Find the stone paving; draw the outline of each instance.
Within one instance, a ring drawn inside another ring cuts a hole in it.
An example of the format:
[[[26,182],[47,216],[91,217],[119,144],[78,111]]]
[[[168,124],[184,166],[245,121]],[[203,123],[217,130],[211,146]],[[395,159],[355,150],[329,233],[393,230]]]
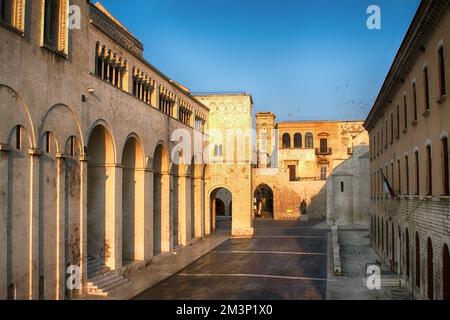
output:
[[[340,254],[342,265],[342,276],[336,277],[330,274],[328,284],[328,288],[327,299],[336,300],[409,300],[411,297],[406,290],[399,286],[399,279],[394,273],[390,271],[386,265],[381,265],[382,285],[381,290],[370,290],[367,288],[365,271],[366,269],[366,264],[375,264],[381,261],[380,258],[370,245],[369,231],[365,229],[344,229],[339,231],[339,241],[341,248]]]
[[[135,299],[144,300],[149,299],[154,300],[181,299],[198,300],[202,299],[213,300],[223,299],[228,300],[298,300],[302,299],[315,300],[325,299],[327,290],[327,231],[313,229],[314,222],[289,222],[255,221],[255,237],[251,239],[232,239],[228,240],[175,275],[138,295]]]

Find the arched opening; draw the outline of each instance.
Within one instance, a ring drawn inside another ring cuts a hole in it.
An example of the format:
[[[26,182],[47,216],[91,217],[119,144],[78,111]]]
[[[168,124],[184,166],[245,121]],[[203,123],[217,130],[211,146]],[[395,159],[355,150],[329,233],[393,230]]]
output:
[[[391,249],[392,265],[392,269],[394,270],[396,269],[396,265],[395,244],[395,230],[393,222],[391,225]]]
[[[420,288],[421,284],[421,280],[420,277],[421,273],[420,258],[420,240],[419,235],[416,231],[415,248],[415,284],[417,288]]]
[[[114,146],[112,137],[106,128],[101,125],[97,125],[92,131],[88,141],[88,153],[89,157],[88,170],[87,203],[87,251],[90,258],[103,265],[107,264],[111,267],[116,268],[113,259],[115,252],[115,205],[114,196],[116,172]],[[88,265],[88,277],[95,276],[96,271],[91,271]]]
[[[409,233],[408,229],[406,229],[405,236],[405,257],[406,271],[406,275],[408,279],[410,276],[410,250],[409,237]]]
[[[215,221],[216,230],[219,231],[231,232],[232,207],[233,199],[232,194],[228,188],[220,187],[213,190],[210,195],[211,219]]]
[[[447,245],[448,244],[445,244],[443,250],[443,254],[442,260],[443,258],[442,265],[442,276],[443,282],[442,280],[443,292],[443,299],[446,300],[450,300],[450,258],[449,249]]]
[[[294,136],[294,148],[298,149],[302,148],[302,134],[300,133],[296,133]]]
[[[170,192],[169,165],[168,152],[162,144],[159,144],[156,148],[153,161],[154,178],[153,199],[154,214],[153,221],[153,254],[156,256],[163,252],[170,252],[171,225],[169,209],[170,207]]]
[[[273,202],[274,197],[272,189],[266,184],[261,184],[256,188],[254,192],[255,212],[255,217],[265,219],[274,219],[274,200]]]
[[[7,300],[16,300],[16,288],[14,283],[12,283],[8,286],[7,295]]]
[[[291,148],[291,138],[289,134],[288,133],[284,133],[282,137],[282,145],[283,149],[286,149]]]
[[[312,133],[308,132],[305,136],[305,148],[310,149],[314,148],[314,137]]]
[[[143,233],[144,220],[143,195],[144,186],[143,155],[140,143],[135,137],[130,137],[125,144],[122,156],[122,165],[123,169],[122,174],[122,265],[125,266],[139,260],[143,260],[143,253],[141,249],[143,241],[140,237]]]
[[[427,296],[429,300],[433,300],[434,298],[434,286],[433,261],[433,249],[432,242],[430,238],[428,238],[427,245]]]

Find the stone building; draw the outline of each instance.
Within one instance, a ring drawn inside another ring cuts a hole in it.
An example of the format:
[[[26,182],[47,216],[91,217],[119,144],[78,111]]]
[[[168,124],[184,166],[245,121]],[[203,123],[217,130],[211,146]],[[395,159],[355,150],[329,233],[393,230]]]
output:
[[[354,146],[368,145],[368,136],[360,134],[365,132],[361,121],[305,121],[276,123],[274,113],[256,113],[256,151],[258,163],[253,173],[253,189],[255,193],[258,188],[264,187],[273,198],[273,218],[278,219],[300,219],[302,211],[310,219],[317,219],[326,218],[327,206],[326,181],[334,169],[352,156]]]
[[[230,177],[226,182],[219,174],[222,169],[209,169],[204,151],[210,140],[205,133],[209,125],[209,97],[194,97],[187,88],[169,78],[143,58],[143,44],[101,5],[82,0],[61,0],[29,1],[21,0],[2,0],[0,28],[0,208],[0,299],[63,299],[90,293],[103,293],[127,281],[121,275],[145,266],[155,257],[164,255],[211,233],[215,226],[210,206],[212,189],[222,187],[232,190],[236,212],[233,216],[233,236],[252,236],[252,227],[250,163],[227,169]],[[225,97],[227,105],[234,104],[241,114],[251,114],[251,96]],[[237,190],[238,181],[231,179],[234,170],[234,177],[245,178],[248,191]],[[80,271],[81,287],[68,285],[67,280]],[[68,28],[71,19],[79,17],[78,27]],[[246,123],[237,126],[251,127],[251,115]]]
[[[450,105],[447,97],[449,88],[450,44],[450,1],[446,0],[422,1],[396,56],[376,101],[364,125],[369,132],[371,151],[370,155],[371,185],[371,230],[373,246],[391,267],[400,274],[415,298],[422,299],[450,299],[450,271],[449,248],[450,243],[449,176],[449,160],[448,137],[450,118]],[[395,191],[395,196],[387,195],[383,175]]]
[[[341,226],[350,225],[359,225],[368,226],[369,222],[370,192],[370,180],[369,159],[370,155],[368,142],[368,133],[365,131],[353,140],[352,156],[335,168],[327,180],[326,186],[327,202],[327,218],[328,224]]]

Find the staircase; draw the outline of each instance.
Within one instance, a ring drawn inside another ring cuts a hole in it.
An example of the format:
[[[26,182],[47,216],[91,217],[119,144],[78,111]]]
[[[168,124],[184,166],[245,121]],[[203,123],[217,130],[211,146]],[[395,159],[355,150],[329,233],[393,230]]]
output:
[[[92,257],[88,257],[87,265],[88,279],[88,291],[89,295],[103,296],[104,297],[108,296],[109,292],[121,286],[126,284],[131,283],[128,279],[117,273],[113,271]]]

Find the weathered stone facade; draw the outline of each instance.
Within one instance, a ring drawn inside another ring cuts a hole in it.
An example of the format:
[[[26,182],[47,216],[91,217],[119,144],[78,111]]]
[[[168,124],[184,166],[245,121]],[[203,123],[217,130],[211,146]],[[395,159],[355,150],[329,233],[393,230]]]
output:
[[[333,170],[352,156],[354,147],[362,145],[368,145],[368,137],[360,121],[305,121],[276,123],[274,113],[257,113],[256,118],[256,132],[257,136],[256,151],[258,162],[253,174],[253,184],[254,190],[263,183],[272,189],[274,196],[274,219],[300,219],[302,212],[301,203],[306,201],[306,216],[310,219],[321,219],[326,218],[327,210],[327,201],[326,182]]]
[[[447,98],[450,80],[450,57],[448,47],[450,43],[450,1],[423,1],[407,33],[374,106],[365,123],[365,127],[369,131],[371,144],[370,164],[371,176],[371,223],[372,243],[379,253],[403,279],[407,288],[419,299],[450,299],[450,263],[449,258],[450,232],[448,138],[450,113],[449,102]],[[395,194],[390,196],[382,175],[386,177]]]

